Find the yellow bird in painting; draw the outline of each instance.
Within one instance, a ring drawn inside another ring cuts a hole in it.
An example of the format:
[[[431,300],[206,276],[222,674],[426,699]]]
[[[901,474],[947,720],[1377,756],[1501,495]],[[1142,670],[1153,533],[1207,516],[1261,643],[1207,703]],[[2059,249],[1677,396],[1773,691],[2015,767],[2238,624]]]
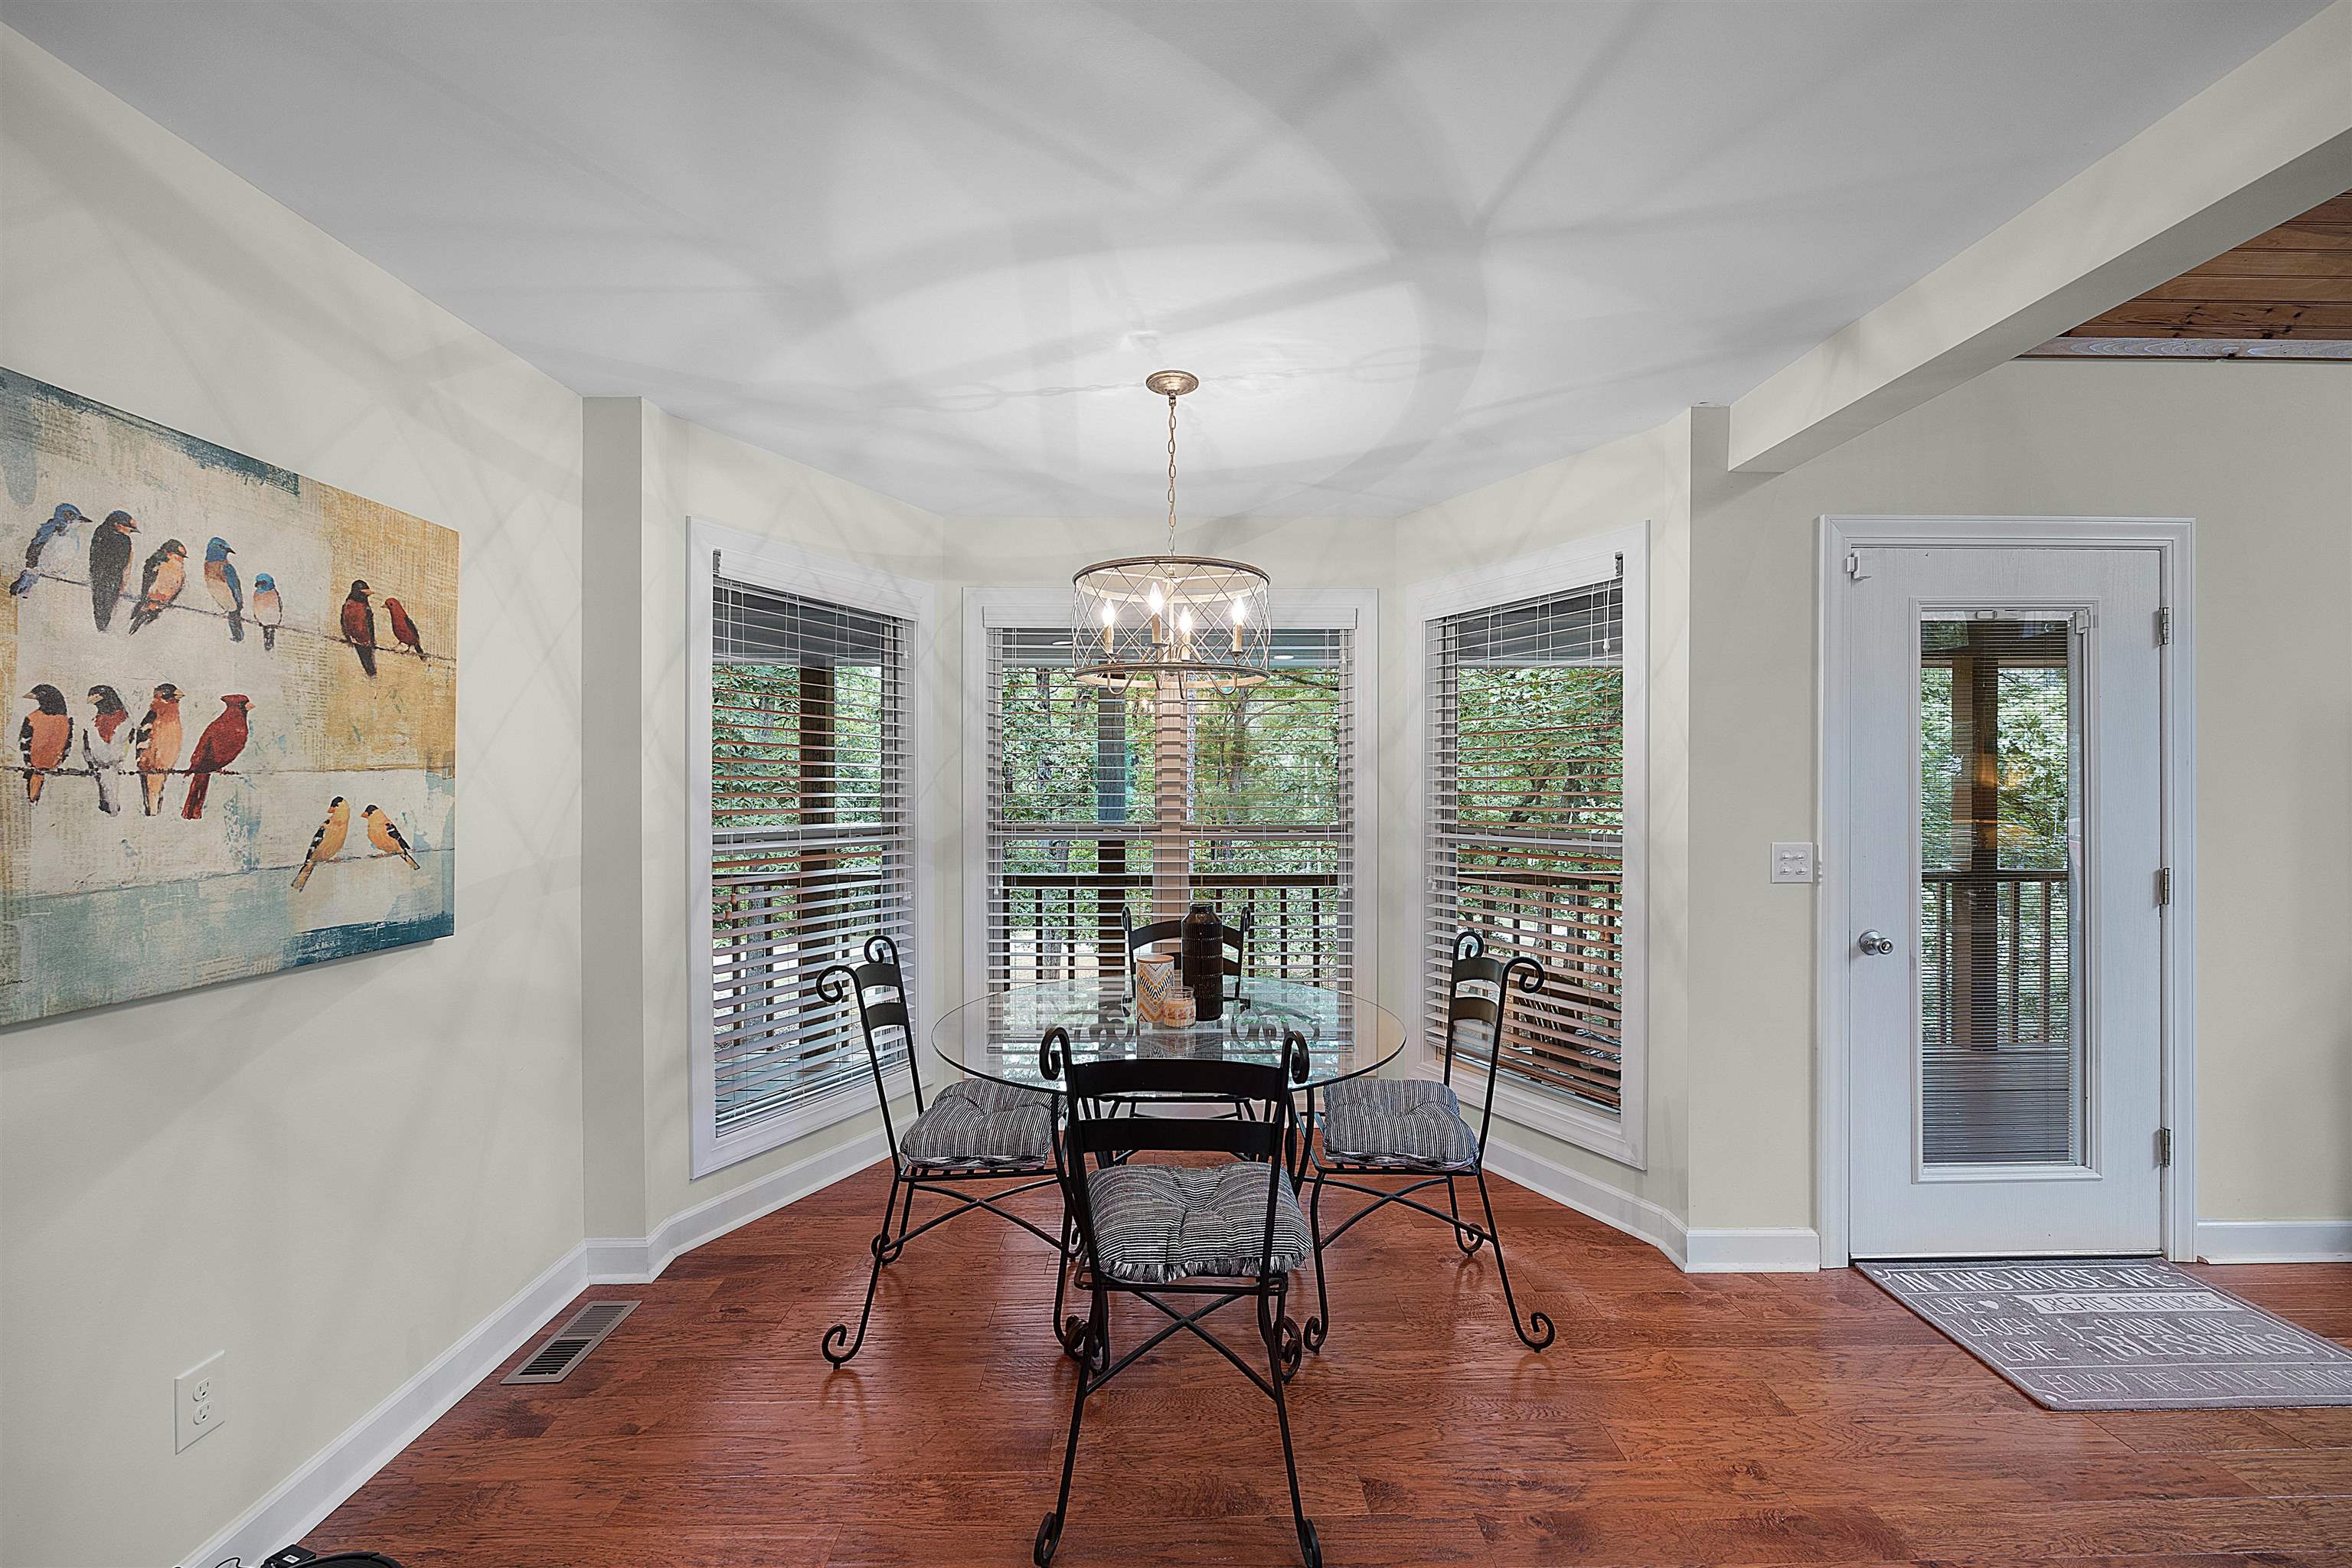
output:
[[[332,797],[327,815],[312,838],[304,861],[292,883],[296,890],[302,889],[317,866],[333,858],[342,848],[348,833],[351,809],[343,796]]]
[[[369,805],[362,814],[371,843],[384,856],[399,856],[412,869],[420,868],[398,826],[376,805]]]

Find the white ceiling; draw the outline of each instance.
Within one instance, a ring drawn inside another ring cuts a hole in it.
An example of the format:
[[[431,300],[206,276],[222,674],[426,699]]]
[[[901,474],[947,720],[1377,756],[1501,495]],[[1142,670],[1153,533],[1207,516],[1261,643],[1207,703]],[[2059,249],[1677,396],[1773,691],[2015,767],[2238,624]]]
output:
[[[1205,378],[1185,406],[1185,512],[1393,515],[1742,393],[2315,13],[2320,0],[1630,0],[1626,3],[991,3],[708,4],[8,3],[8,24],[582,394],[647,395],[673,413],[949,515],[1136,514],[1160,504],[1163,410],[1138,384],[1164,363]]]

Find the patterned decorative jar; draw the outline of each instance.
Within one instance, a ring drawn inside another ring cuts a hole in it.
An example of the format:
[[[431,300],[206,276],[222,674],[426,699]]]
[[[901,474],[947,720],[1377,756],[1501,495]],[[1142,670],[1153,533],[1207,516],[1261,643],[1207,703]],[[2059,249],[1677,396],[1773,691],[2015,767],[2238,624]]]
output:
[[[1172,1000],[1182,996],[1188,1014],[1192,1009],[1191,998],[1184,996],[1180,982],[1177,960],[1170,954],[1141,954],[1135,959],[1135,998],[1138,1016],[1147,1023],[1164,1024]]]

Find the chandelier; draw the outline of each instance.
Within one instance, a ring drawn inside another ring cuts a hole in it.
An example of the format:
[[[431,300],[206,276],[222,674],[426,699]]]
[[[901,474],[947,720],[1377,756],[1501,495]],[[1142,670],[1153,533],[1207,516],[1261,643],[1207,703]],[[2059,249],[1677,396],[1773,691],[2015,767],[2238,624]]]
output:
[[[1181,686],[1196,682],[1226,690],[1267,679],[1271,644],[1265,573],[1243,562],[1176,553],[1176,398],[1197,388],[1200,380],[1186,371],[1154,372],[1143,384],[1168,402],[1168,548],[1165,553],[1103,561],[1085,567],[1074,575],[1072,640],[1076,680],[1122,689],[1166,679]]]

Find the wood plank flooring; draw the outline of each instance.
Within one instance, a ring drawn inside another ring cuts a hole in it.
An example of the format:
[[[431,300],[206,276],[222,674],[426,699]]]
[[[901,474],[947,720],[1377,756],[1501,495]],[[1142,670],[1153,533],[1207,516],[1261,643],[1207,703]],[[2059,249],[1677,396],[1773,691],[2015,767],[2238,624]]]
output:
[[[2352,1564],[2352,1409],[2103,1415],[2043,1412],[1856,1274],[1684,1277],[1649,1247],[1499,1181],[1496,1194],[1518,1291],[1559,1323],[1552,1351],[1528,1354],[1509,1331],[1490,1259],[1460,1260],[1444,1227],[1392,1209],[1355,1230],[1332,1256],[1333,1338],[1291,1388],[1303,1482],[1330,1564]],[[308,1538],[313,1549],[373,1547],[412,1567],[625,1564],[652,1568],[820,1568],[1020,1563],[1054,1495],[1074,1375],[1047,1335],[1051,1257],[1036,1240],[981,1215],[920,1237],[886,1275],[863,1355],[836,1374],[816,1352],[824,1327],[856,1312],[887,1176],[879,1165],[677,1260],[656,1285],[589,1291],[646,1303],[563,1385],[478,1388]],[[1092,1400],[1057,1566],[1297,1563],[1271,1406],[1204,1346],[1172,1342]],[[2318,1331],[2352,1343],[2352,1265],[2207,1269],[2211,1279]],[[1130,1344],[1150,1310],[1122,1307],[1114,1333]],[[1252,1339],[1238,1311],[1228,1338]]]

